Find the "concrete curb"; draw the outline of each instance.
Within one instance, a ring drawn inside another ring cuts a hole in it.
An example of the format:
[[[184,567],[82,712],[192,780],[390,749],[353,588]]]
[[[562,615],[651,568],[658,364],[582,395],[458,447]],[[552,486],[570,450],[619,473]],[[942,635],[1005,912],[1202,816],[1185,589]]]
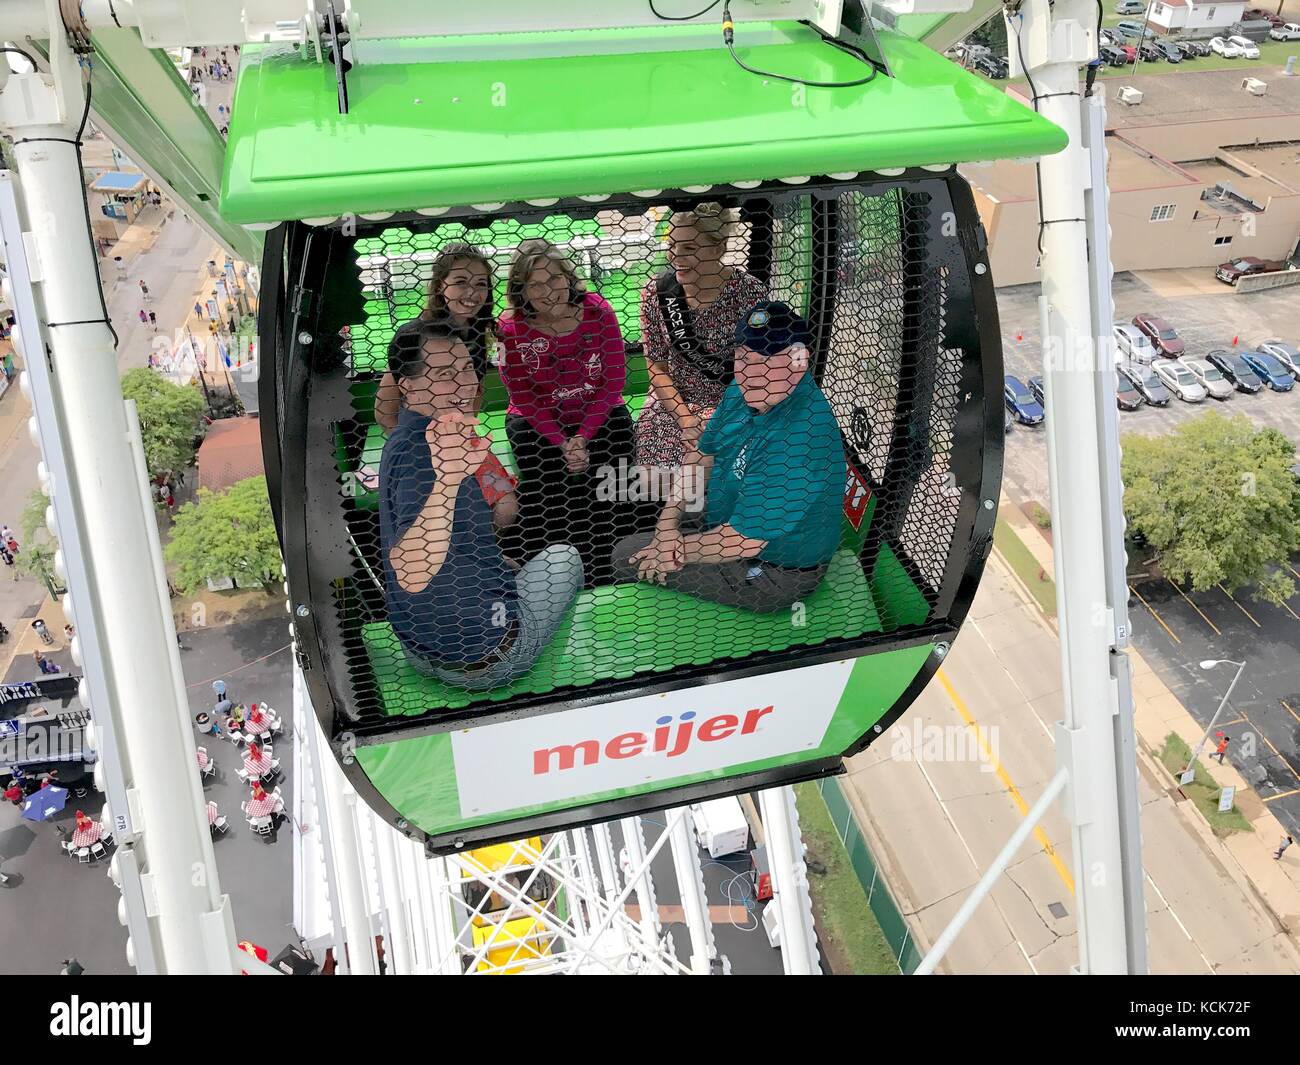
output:
[[[1299,949],[1300,945],[1300,870],[1273,859],[1274,844],[1288,833],[1232,765],[1218,766],[1206,759],[1202,762],[1218,785],[1236,787],[1239,805],[1255,831],[1222,838],[1215,836],[1208,822],[1192,802],[1177,800],[1174,805],[1201,842],[1242,890],[1252,895]],[[1157,756],[1167,734],[1174,731],[1194,747],[1205,731],[1132,645],[1127,652],[1132,663],[1135,728],[1140,758],[1162,790],[1170,791],[1174,782]],[[1054,576],[1052,549],[1018,509],[1004,498],[999,514],[1048,574]],[[1036,610],[1037,604],[1003,558],[1004,565]],[[1055,633],[1056,624],[1038,613]]]

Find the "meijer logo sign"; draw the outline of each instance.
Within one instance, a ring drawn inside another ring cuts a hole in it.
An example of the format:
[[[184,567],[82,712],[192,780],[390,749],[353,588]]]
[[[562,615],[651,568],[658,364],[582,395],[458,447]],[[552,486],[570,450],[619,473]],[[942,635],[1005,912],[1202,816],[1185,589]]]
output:
[[[581,798],[610,790],[633,788],[819,748],[854,665],[851,660],[544,715],[452,734],[452,743],[462,816],[468,817]]]

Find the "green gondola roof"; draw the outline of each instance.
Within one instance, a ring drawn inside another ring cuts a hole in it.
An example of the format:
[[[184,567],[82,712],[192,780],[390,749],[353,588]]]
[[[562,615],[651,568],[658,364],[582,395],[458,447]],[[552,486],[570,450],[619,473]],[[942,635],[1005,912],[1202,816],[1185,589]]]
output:
[[[349,78],[350,114],[338,115],[333,65],[303,61],[285,46],[249,46],[241,60],[222,190],[222,213],[230,222],[247,223],[715,184],[1051,154],[1064,147],[1066,133],[990,84],[908,37],[885,32],[881,40],[894,74],[854,88],[805,88],[747,73],[721,47],[699,47],[719,35],[716,26],[644,30],[361,43]],[[861,76],[863,65],[798,24],[745,24],[738,33],[738,51],[749,65],[815,80],[848,80]],[[746,47],[748,39],[786,40]]]

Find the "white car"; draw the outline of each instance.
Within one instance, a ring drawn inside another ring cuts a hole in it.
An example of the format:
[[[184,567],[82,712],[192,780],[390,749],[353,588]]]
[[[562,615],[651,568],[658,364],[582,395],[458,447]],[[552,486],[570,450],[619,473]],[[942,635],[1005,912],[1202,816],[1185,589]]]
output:
[[[1186,402],[1195,403],[1204,401],[1209,394],[1205,386],[1200,383],[1192,372],[1181,363],[1168,359],[1158,359],[1151,364],[1151,368],[1167,388],[1180,399]]]
[[[1300,349],[1295,345],[1276,339],[1263,340],[1255,346],[1255,350],[1264,352],[1275,357],[1295,378],[1300,379]]]
[[[1234,44],[1240,49],[1240,53],[1243,58],[1252,59],[1256,59],[1260,58],[1260,51],[1256,44],[1244,37],[1235,35],[1228,38],[1229,44]]]
[[[1126,324],[1113,326],[1113,334],[1118,353],[1126,359],[1142,364],[1150,364],[1158,354],[1148,337],[1135,326]]]
[[[1269,34],[1270,38],[1277,41],[1287,41],[1300,40],[1300,24],[1294,23],[1287,23],[1281,26],[1276,26],[1269,30]]]
[[[1232,397],[1235,387],[1226,380],[1220,371],[1204,358],[1196,358],[1184,356],[1177,360],[1188,369],[1212,398],[1222,401]]]
[[[1244,55],[1239,44],[1232,43],[1236,38],[1213,37],[1209,42],[1211,50],[1216,54],[1226,58],[1240,58]]]

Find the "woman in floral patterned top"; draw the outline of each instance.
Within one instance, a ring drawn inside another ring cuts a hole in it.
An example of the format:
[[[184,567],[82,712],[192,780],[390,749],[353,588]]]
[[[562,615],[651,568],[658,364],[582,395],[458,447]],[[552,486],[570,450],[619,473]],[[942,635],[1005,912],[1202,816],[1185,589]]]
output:
[[[644,286],[641,301],[642,336],[652,387],[636,426],[636,459],[643,466],[675,467],[682,465],[684,445],[693,451],[701,432],[732,378],[733,334],[738,317],[754,304],[768,298],[768,286],[747,272],[723,263],[728,241],[737,228],[736,212],[705,202],[692,211],[672,215],[668,250],[669,268]]]

